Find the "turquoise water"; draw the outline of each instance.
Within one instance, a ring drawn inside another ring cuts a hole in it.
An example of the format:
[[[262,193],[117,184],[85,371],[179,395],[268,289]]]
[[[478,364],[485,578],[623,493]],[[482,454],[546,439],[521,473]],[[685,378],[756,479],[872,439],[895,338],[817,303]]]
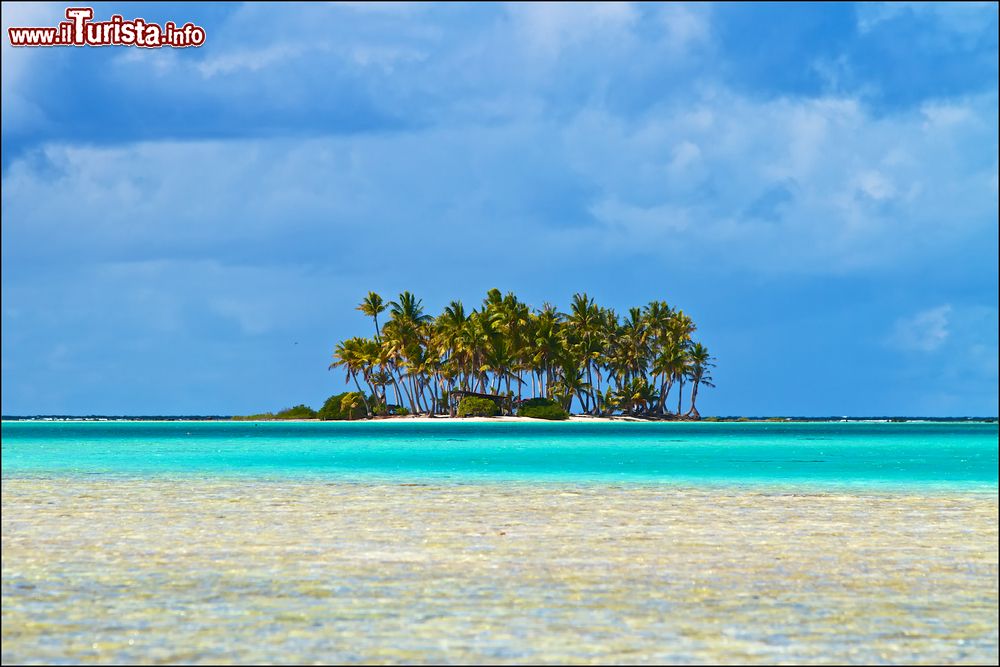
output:
[[[506,479],[525,481],[623,482],[790,483],[995,486],[998,478],[998,424],[886,423],[442,423],[106,422],[4,422],[1,429],[4,477],[44,474],[196,475],[352,479],[388,478],[394,480],[447,479],[459,482]]]
[[[2,423],[2,662],[6,664],[997,664],[997,424],[721,423],[489,423],[396,421],[373,423],[113,422]]]

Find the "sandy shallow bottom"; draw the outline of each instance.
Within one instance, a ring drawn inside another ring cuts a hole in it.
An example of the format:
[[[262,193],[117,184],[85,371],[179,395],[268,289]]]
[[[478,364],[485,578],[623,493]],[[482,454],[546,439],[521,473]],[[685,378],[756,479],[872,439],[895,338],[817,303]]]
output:
[[[471,663],[997,663],[998,653],[998,505],[996,492],[961,493],[813,492],[791,489],[701,489],[646,485],[409,485],[229,480],[122,479],[105,481],[61,477],[4,479],[2,493],[2,658],[4,663],[110,662]]]

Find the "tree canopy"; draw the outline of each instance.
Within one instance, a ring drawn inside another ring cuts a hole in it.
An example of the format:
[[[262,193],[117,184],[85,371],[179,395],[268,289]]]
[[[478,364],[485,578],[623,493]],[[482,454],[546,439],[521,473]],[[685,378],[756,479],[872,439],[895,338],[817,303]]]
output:
[[[570,412],[575,403],[584,413],[600,416],[622,414],[639,416],[700,418],[696,405],[700,386],[713,386],[710,370],[715,361],[706,347],[692,338],[698,327],[688,315],[662,301],[653,301],[641,308],[631,308],[624,315],[600,306],[586,294],[574,294],[567,313],[546,302],[537,310],[510,294],[491,289],[479,307],[467,311],[460,301],[451,301],[436,318],[425,312],[421,299],[407,291],[387,303],[376,292],[369,292],[357,309],[373,319],[375,337],[356,336],[337,343],[330,368],[341,368],[360,395],[366,415],[385,414],[388,405],[407,406],[412,414],[442,414],[448,410],[447,393],[457,390],[551,400]],[[671,412],[667,402],[676,387],[676,411]],[[687,411],[684,407],[684,384],[689,384]],[[378,316],[388,310],[388,317],[380,324]]]

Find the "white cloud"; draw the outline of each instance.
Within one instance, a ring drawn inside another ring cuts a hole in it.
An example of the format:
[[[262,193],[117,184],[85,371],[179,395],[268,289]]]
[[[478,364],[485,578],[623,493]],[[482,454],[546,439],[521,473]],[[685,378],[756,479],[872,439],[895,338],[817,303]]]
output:
[[[35,130],[46,125],[46,117],[40,106],[24,96],[23,92],[32,77],[32,69],[39,60],[40,48],[15,48],[10,45],[7,31],[8,27],[49,27],[57,25],[60,20],[65,20],[64,5],[28,2],[4,2],[2,6],[2,40],[0,63],[0,97],[2,109],[4,131],[20,131]]]
[[[868,33],[883,23],[893,21],[909,15],[930,18],[939,29],[972,41],[990,27],[991,19],[995,22],[997,13],[997,4],[992,2],[956,2],[883,2],[861,3],[857,5],[858,18],[857,23],[860,33]]]
[[[934,105],[889,116],[871,111],[853,98],[757,100],[717,88],[679,104],[666,105],[631,121],[594,108],[583,109],[565,129],[563,140],[570,163],[599,191],[594,201],[615,201],[620,208],[684,210],[690,223],[662,252],[675,248],[684,259],[692,256],[681,248],[712,247],[712,255],[726,254],[727,262],[775,272],[842,273],[881,267],[924,263],[996,228],[996,162],[985,162],[974,146],[996,145],[995,94],[948,100],[951,115],[966,118],[962,123],[926,125],[926,108],[940,108]],[[755,204],[777,201],[766,221],[745,212],[761,210]],[[652,252],[640,234],[622,244]],[[569,241],[591,246],[596,240],[582,231]]]
[[[658,6],[661,11],[662,20],[666,28],[666,37],[673,51],[678,52],[685,51],[693,45],[706,42],[710,39],[710,24],[707,13],[700,5],[690,5],[674,2]]]
[[[695,144],[688,141],[683,141],[675,147],[670,165],[670,170],[680,173],[691,166],[701,158],[701,149]]]
[[[266,47],[229,52],[202,61],[196,65],[201,74],[207,78],[222,74],[226,75],[241,71],[255,72],[272,65],[294,58],[303,51],[302,47],[290,44],[273,44]]]
[[[632,4],[615,2],[575,3],[549,2],[509,3],[506,8],[531,51],[549,58],[557,57],[564,49],[592,39],[626,38],[636,18],[636,12]]]
[[[973,118],[968,108],[959,104],[936,101],[923,105],[921,110],[926,120],[923,127],[928,130],[957,125]]]
[[[652,243],[658,243],[677,232],[686,229],[690,224],[688,212],[680,208],[664,205],[645,208],[623,203],[613,199],[600,201],[591,208],[591,213],[606,226],[610,233],[606,238],[606,242],[612,246],[631,243],[634,238],[641,237]]]
[[[428,4],[423,2],[387,1],[364,0],[362,1],[336,1],[328,3],[335,7],[361,13],[396,14],[410,15],[428,10]]]
[[[940,348],[950,337],[949,322],[952,311],[952,305],[947,304],[923,310],[911,316],[899,319],[894,326],[892,337],[892,341],[902,349],[913,351],[932,352]]]
[[[852,99],[755,100],[716,88],[709,93],[630,118],[597,105],[587,106],[561,126],[530,116],[493,124],[299,140],[153,142],[106,148],[51,144],[30,159],[14,160],[3,175],[5,241],[11,232],[23,241],[58,248],[74,237],[93,243],[97,251],[188,253],[215,242],[230,246],[232,220],[238,220],[240,238],[253,243],[286,238],[289,225],[302,234],[328,238],[335,230],[371,220],[406,231],[414,218],[432,226],[445,245],[455,243],[448,232],[470,219],[502,230],[516,247],[519,230],[555,224],[552,243],[620,252],[630,247],[668,259],[724,258],[729,265],[778,273],[840,273],[929,262],[995,229],[997,168],[966,147],[996,143],[996,130],[988,122],[995,96],[948,101],[969,119],[958,125],[924,127],[926,116],[920,109],[890,118],[870,113]],[[601,225],[585,227],[586,218],[614,226],[619,243],[604,245]],[[670,244],[646,244],[647,232],[670,230]],[[564,184],[568,190],[548,192],[551,183]],[[538,202],[560,209],[555,216]]]
[[[428,54],[420,50],[409,48],[399,48],[384,46],[360,46],[353,49],[351,56],[354,62],[363,67],[371,66],[379,68],[386,73],[391,73],[397,65],[405,63],[417,63],[427,60]]]
[[[877,201],[882,201],[892,198],[895,194],[895,189],[890,181],[882,174],[877,171],[871,170],[859,175],[856,182],[858,189],[868,197]]]

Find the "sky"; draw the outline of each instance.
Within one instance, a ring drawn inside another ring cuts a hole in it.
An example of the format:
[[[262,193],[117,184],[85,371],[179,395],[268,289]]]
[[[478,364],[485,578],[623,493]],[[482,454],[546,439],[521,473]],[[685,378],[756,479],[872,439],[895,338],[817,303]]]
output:
[[[716,387],[698,394],[702,415],[998,415],[998,10],[996,4],[437,4],[371,3],[249,4],[95,3],[95,17],[192,22],[207,30],[204,47],[184,49],[10,47],[7,27],[57,25],[66,4],[3,3],[2,19],[2,414],[247,414],[305,403],[314,407],[345,388],[343,373],[327,369],[337,340],[371,333],[371,322],[354,308],[370,289],[390,299],[403,290],[414,291],[433,314],[454,298],[475,306],[492,286],[539,307],[547,300],[565,309],[577,291],[619,311],[660,298],[695,318],[698,339],[717,357]]]

